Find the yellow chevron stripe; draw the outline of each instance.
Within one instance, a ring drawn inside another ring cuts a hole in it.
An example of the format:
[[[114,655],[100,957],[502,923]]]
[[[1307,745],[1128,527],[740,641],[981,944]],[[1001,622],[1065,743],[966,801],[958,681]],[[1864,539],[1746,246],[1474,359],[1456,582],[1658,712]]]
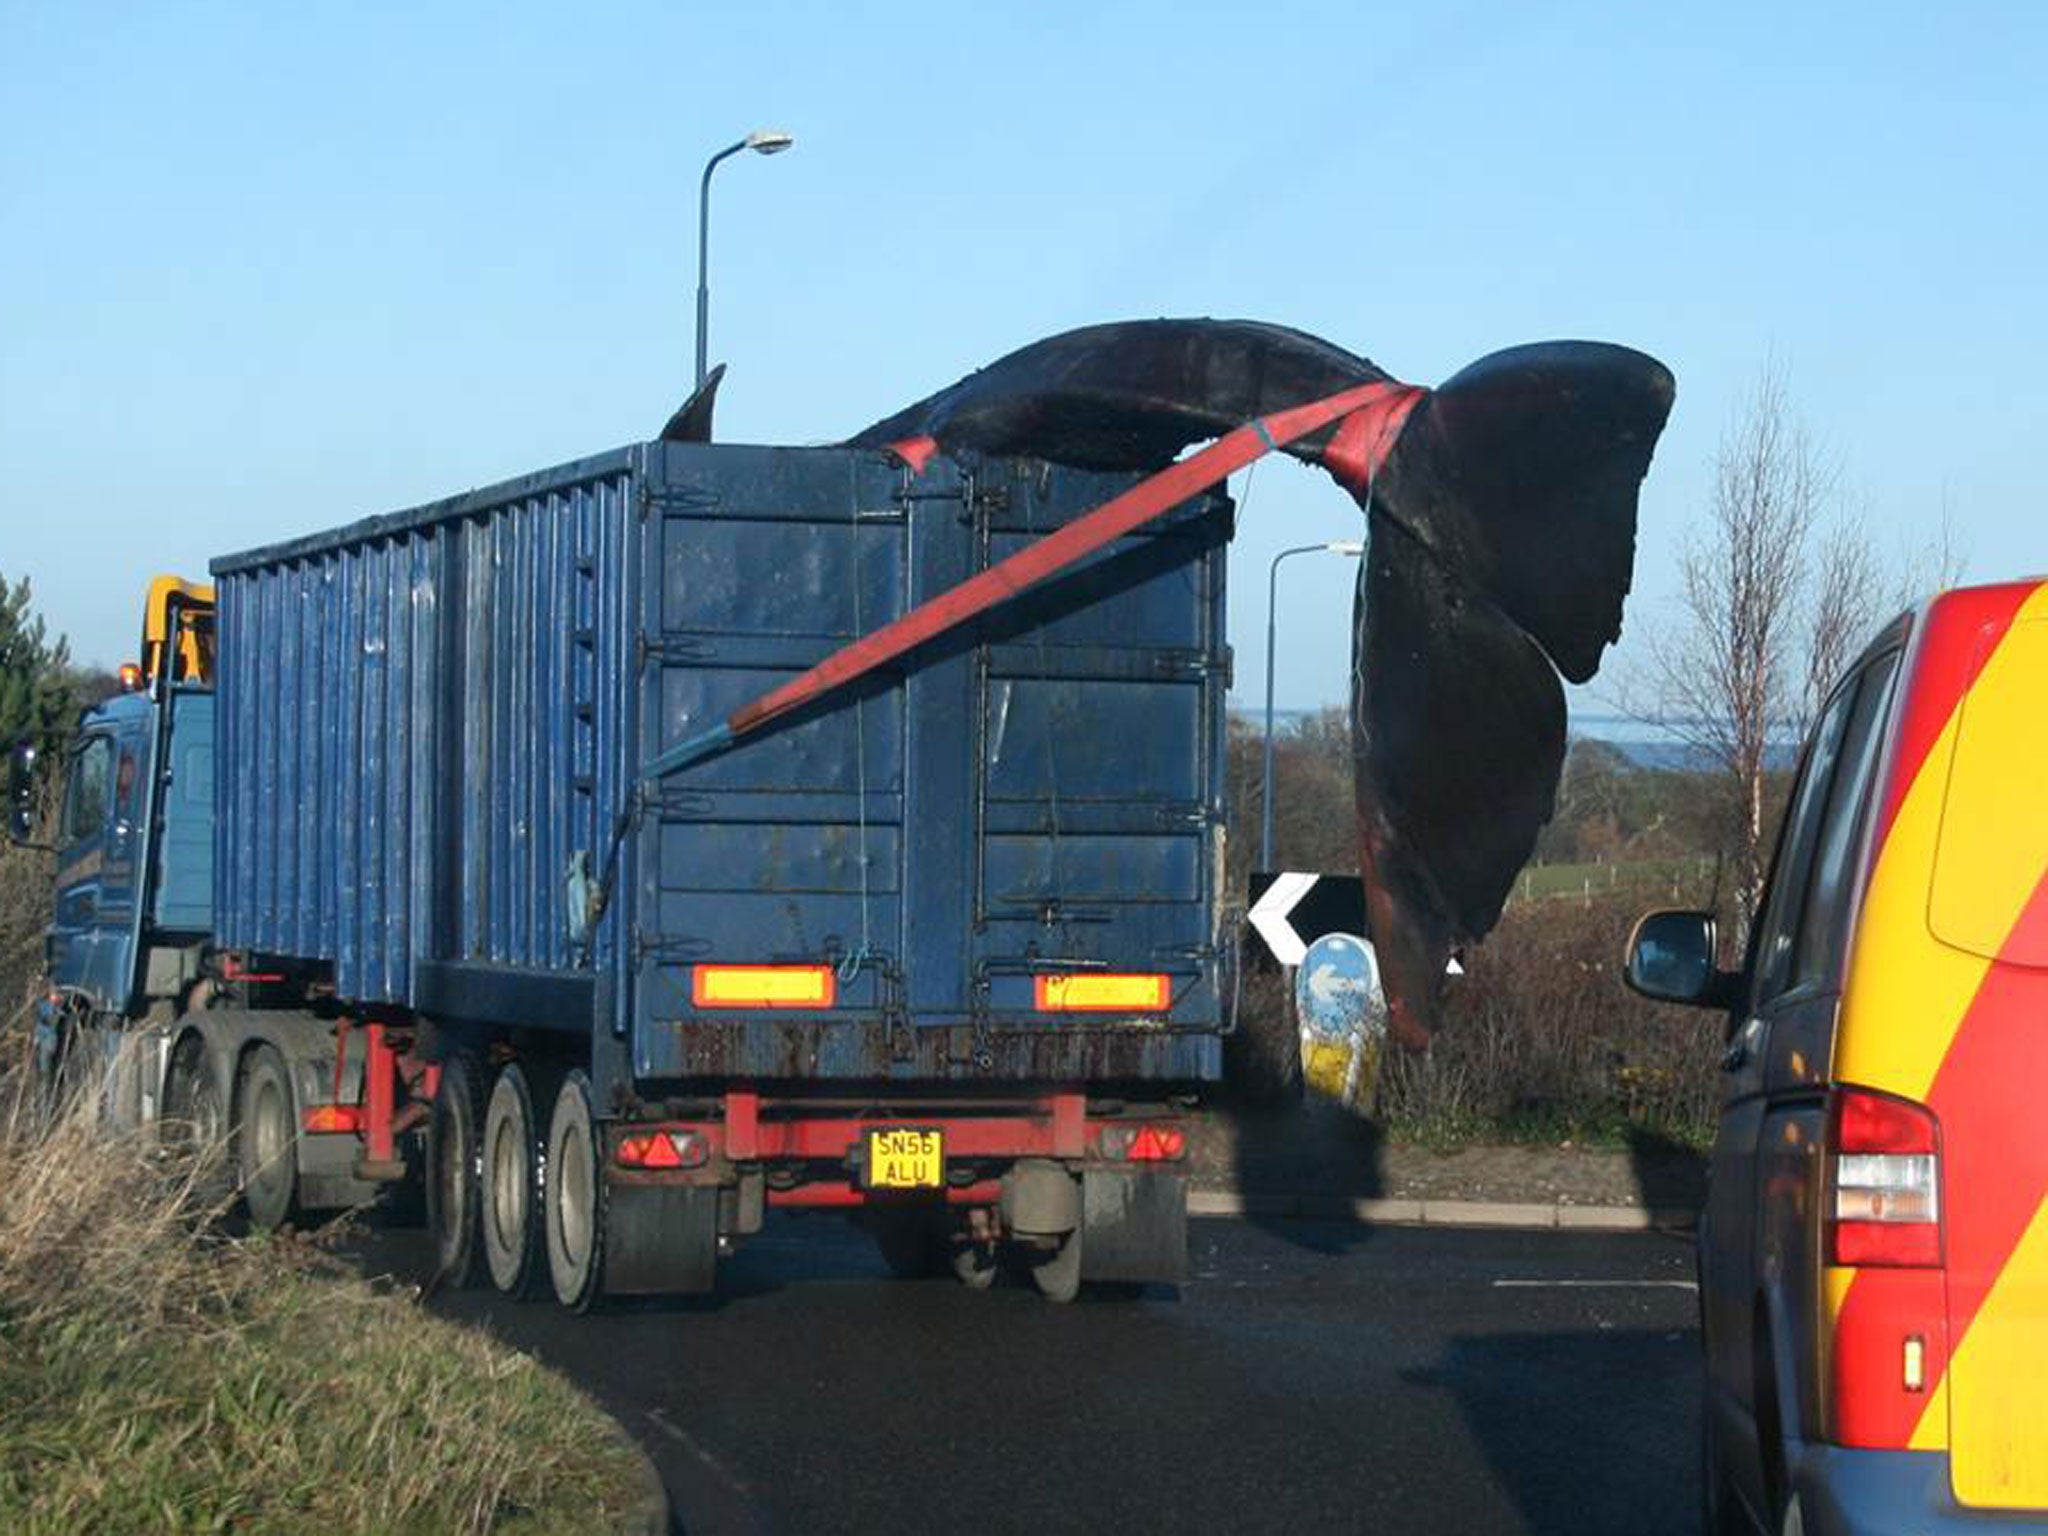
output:
[[[2018,738],[2043,716],[2039,675],[2023,648],[2001,643],[1946,723],[1906,794],[1873,869],[1850,963],[1837,1039],[1834,1077],[1923,1101],[1991,961],[1934,941],[1929,929],[1929,892],[1954,748],[1961,722]],[[1966,861],[1948,878],[1970,887],[1970,930],[2009,931],[2040,878],[2048,846],[2036,850],[2027,836],[2025,848],[1995,838],[1952,841],[1942,858]],[[2014,624],[2048,619],[2048,585],[2041,586],[2022,604]]]
[[[1961,1502],[1981,1507],[2038,1508],[2048,1501],[2048,1428],[2042,1416],[2048,1409],[2048,1200],[2043,1200],[1957,1349],[1948,1376],[1962,1375],[1969,1389],[1954,1397],[1950,1421],[1952,1486]]]
[[[1945,1371],[1937,1383],[1909,1440],[1908,1448],[1912,1450],[1941,1450],[1948,1448],[1950,1423],[1948,1407],[1949,1373]]]
[[[2028,618],[2024,609],[1998,648],[1998,668],[1988,668],[1961,708],[1961,747],[1951,768],[1928,911],[1929,928],[1942,940],[1982,955],[2002,956],[2026,964],[2039,964],[2038,957],[2011,953],[2008,948],[2018,908],[2012,904],[2016,889],[2022,906],[2048,867],[2048,814],[2044,814],[2043,766],[2048,761],[2048,622]]]

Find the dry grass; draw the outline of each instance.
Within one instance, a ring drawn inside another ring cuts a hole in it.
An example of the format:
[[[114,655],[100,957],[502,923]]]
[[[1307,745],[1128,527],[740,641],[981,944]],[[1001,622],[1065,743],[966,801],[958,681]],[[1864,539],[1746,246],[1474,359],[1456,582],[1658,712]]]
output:
[[[233,1241],[210,1234],[196,1169],[179,1174],[138,1137],[113,1138],[76,1106],[42,1129],[11,1091],[0,1113],[0,1530],[11,1532],[588,1532],[616,1527],[636,1492],[637,1463],[610,1422],[572,1388],[524,1356],[349,1276],[311,1245],[287,1240]]]
[[[25,1045],[28,1009],[42,965],[42,941],[49,919],[51,885],[49,855],[20,847],[0,835],[0,1074]]]
[[[1699,1147],[1710,1140],[1715,1117],[1721,1035],[1716,1015],[1651,1003],[1626,990],[1620,975],[1623,947],[1641,901],[1595,897],[1590,901],[1536,901],[1511,906],[1496,931],[1468,957],[1468,976],[1449,984],[1444,1018],[1426,1058],[1391,1051],[1380,1089],[1380,1114],[1396,1136],[1438,1146],[1481,1140],[1571,1139],[1609,1144],[1648,1137]]]

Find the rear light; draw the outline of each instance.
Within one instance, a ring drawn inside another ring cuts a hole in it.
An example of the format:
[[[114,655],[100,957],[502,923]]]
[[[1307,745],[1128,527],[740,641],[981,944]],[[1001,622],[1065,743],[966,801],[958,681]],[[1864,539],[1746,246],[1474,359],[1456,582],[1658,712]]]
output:
[[[1099,1155],[1115,1160],[1137,1162],[1179,1161],[1186,1155],[1186,1134],[1177,1127],[1114,1125],[1104,1128],[1097,1137],[1096,1144]]]
[[[1039,975],[1035,979],[1035,1007],[1041,1011],[1087,1011],[1160,1012],[1171,1006],[1171,977],[1161,974],[1080,973]]]
[[[357,1133],[362,1130],[363,1112],[358,1106],[329,1103],[308,1108],[302,1112],[302,1130],[309,1134]]]
[[[1131,1161],[1169,1161],[1181,1159],[1185,1151],[1185,1134],[1180,1129],[1147,1127],[1139,1131],[1132,1144],[1129,1155]]]
[[[836,996],[835,971],[828,965],[699,965],[693,968],[692,1001],[697,1008],[831,1008]]]
[[[1838,1089],[1831,1106],[1826,1224],[1827,1262],[1840,1267],[1940,1267],[1941,1259],[1939,1126],[1933,1114],[1922,1106],[1865,1089]]]
[[[637,1169],[666,1170],[701,1167],[709,1160],[711,1146],[705,1137],[696,1132],[677,1130],[638,1133],[625,1136],[616,1147],[614,1156],[618,1166]]]

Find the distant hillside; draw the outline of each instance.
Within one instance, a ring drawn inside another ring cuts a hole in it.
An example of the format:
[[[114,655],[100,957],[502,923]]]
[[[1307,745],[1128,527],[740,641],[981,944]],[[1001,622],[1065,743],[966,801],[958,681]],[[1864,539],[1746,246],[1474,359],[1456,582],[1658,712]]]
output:
[[[1637,771],[1663,773],[1699,773],[1712,771],[1716,765],[1710,755],[1684,739],[1677,729],[1619,715],[1574,714],[1568,723],[1572,740],[1599,743],[1612,749],[1624,766]],[[1274,733],[1283,740],[1306,724],[1343,711],[1341,705],[1318,710],[1276,709],[1274,713]],[[1230,706],[1233,720],[1256,735],[1263,732],[1263,707],[1234,699]],[[1766,765],[1771,772],[1789,771],[1796,765],[1799,743],[1788,739],[1773,747]]]
[[[1711,771],[1717,766],[1712,755],[1687,740],[1674,728],[1623,716],[1575,714],[1569,722],[1572,739],[1601,743],[1614,751],[1632,769],[1649,772],[1701,773]],[[1788,771],[1796,765],[1799,743],[1789,739],[1774,744],[1767,755],[1766,768],[1770,772]]]

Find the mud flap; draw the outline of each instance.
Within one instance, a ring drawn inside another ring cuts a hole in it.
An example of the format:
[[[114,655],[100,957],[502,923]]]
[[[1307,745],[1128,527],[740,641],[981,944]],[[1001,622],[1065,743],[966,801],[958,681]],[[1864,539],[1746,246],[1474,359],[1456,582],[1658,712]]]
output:
[[[700,1294],[713,1290],[716,1276],[719,1193],[718,1188],[664,1185],[624,1185],[614,1182],[606,1191],[604,1288],[609,1295]]]
[[[1183,1285],[1187,1269],[1186,1178],[1178,1174],[1086,1170],[1083,1176],[1083,1215],[1082,1280]]]

